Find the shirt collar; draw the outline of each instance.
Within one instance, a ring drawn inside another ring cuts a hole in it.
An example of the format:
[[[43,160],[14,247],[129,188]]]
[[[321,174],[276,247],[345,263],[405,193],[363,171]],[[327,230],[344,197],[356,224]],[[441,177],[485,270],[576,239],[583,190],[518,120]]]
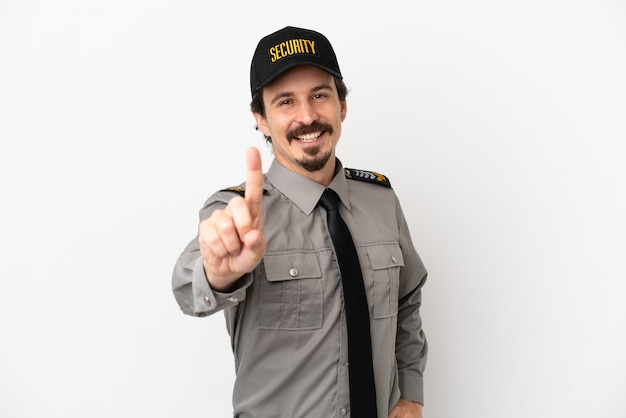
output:
[[[320,198],[325,189],[324,186],[316,182],[294,172],[284,167],[274,159],[266,175],[270,183],[307,215],[310,215],[317,205]],[[348,187],[343,166],[340,160],[336,158],[336,174],[328,187],[334,190],[338,194],[345,207],[350,211],[350,205]]]

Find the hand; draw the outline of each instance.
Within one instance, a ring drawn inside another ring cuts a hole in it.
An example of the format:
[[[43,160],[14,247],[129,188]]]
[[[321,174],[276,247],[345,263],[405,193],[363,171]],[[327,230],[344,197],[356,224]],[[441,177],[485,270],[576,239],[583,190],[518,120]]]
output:
[[[265,254],[267,243],[263,233],[263,213],[262,202],[264,178],[262,168],[260,153],[256,148],[250,148],[247,153],[247,169],[245,191],[245,197],[234,196],[223,210],[215,210],[210,217],[201,222],[199,226],[199,245],[203,260],[204,271],[210,286],[217,291],[228,291],[240,277],[254,269]]]
[[[423,406],[419,403],[400,399],[388,415],[388,418],[423,418],[422,411]]]

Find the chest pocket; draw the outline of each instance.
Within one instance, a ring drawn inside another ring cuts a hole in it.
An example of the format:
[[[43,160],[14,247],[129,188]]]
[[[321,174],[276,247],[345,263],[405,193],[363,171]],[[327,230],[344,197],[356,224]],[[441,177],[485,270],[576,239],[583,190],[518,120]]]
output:
[[[259,328],[264,329],[299,330],[322,328],[323,308],[322,274],[318,255],[314,253],[293,252],[295,253],[270,255],[266,254],[264,258],[265,278],[259,279]]]
[[[401,267],[405,265],[400,247],[396,244],[387,244],[368,247],[366,249],[367,254],[372,267],[373,293],[373,317],[377,319],[389,317],[397,315],[398,309],[399,280]]]

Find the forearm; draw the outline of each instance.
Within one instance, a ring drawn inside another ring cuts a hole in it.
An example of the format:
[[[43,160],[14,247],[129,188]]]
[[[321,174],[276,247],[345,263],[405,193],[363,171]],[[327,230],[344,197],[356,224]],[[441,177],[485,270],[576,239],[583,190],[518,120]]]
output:
[[[399,385],[401,393],[401,398],[424,404],[424,388],[423,375],[426,365],[428,349],[427,341],[423,331],[421,317],[419,311],[421,300],[421,289],[418,288],[400,301],[396,342],[396,356],[399,374]]]
[[[426,365],[428,348],[426,338],[423,331],[420,312],[422,297],[422,290],[427,278],[427,271],[413,244],[406,220],[399,206],[397,214],[400,241],[405,263],[400,274],[400,281],[396,344],[396,356],[399,374],[399,385],[402,399],[423,403],[424,399],[424,388],[423,375]]]
[[[179,257],[175,265],[172,277],[172,287],[175,298],[183,313],[193,316],[207,316],[222,310],[227,307],[236,304],[245,298],[245,290],[252,280],[251,275],[247,275],[241,278],[239,283],[232,291],[222,293],[211,289],[205,275],[201,257],[196,240],[191,241]]]

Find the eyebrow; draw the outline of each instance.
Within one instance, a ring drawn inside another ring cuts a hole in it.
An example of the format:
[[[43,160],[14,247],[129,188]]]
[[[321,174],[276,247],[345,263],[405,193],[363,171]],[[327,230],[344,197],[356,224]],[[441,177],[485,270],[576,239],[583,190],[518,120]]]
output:
[[[270,100],[270,104],[274,104],[278,101],[284,98],[291,97],[294,93],[288,91],[287,92],[283,92],[276,95]],[[323,90],[332,90],[332,87],[328,84],[321,84],[311,89],[310,93],[314,93]]]

